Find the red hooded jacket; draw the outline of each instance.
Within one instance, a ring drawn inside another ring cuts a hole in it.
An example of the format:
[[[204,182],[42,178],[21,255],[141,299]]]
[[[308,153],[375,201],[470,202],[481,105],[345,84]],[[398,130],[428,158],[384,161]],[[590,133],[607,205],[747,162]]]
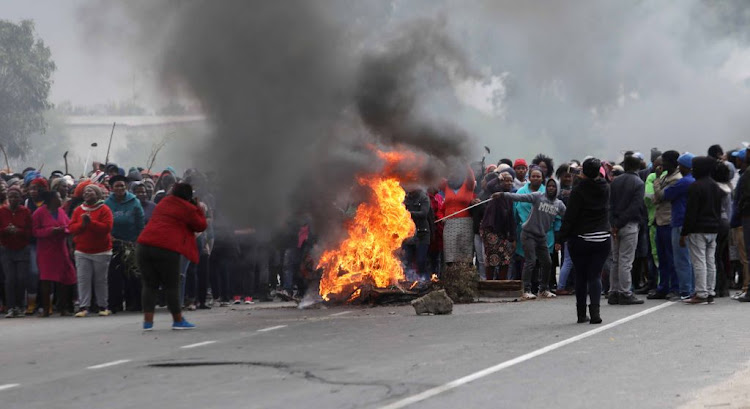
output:
[[[196,264],[200,261],[195,234],[204,231],[207,227],[207,222],[204,214],[200,207],[190,202],[170,194],[160,201],[155,208],[150,220],[136,241],[140,244],[147,245],[172,251],[182,254],[192,262]]]

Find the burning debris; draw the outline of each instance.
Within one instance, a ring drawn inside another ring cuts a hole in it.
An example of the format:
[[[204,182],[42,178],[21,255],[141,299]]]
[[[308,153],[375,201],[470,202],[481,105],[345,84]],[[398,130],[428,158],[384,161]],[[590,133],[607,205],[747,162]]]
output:
[[[415,227],[410,214],[404,206],[405,192],[399,182],[409,175],[396,175],[395,170],[406,160],[414,160],[413,154],[395,152],[378,152],[378,156],[385,161],[386,165],[382,173],[361,176],[357,179],[359,184],[370,189],[369,200],[359,205],[354,218],[348,222],[347,229],[348,236],[337,248],[324,251],[317,266],[324,269],[320,285],[320,294],[326,301],[351,302],[368,294],[374,289],[402,288],[405,277],[401,261],[395,254],[401,247],[403,241],[415,234]]]

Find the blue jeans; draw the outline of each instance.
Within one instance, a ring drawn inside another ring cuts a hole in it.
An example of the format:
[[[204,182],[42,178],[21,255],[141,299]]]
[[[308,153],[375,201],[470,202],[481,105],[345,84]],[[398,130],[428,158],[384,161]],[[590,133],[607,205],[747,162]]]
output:
[[[567,282],[569,276],[572,270],[573,266],[572,258],[571,258],[569,250],[568,242],[566,241],[564,245],[564,258],[559,274],[559,278],[557,287],[559,291],[560,290],[565,289]]]
[[[682,227],[672,227],[672,243],[674,266],[679,283],[679,291],[681,296],[689,296],[693,294],[694,286],[694,279],[691,261],[689,251],[686,242],[686,247],[681,247],[679,243],[680,241],[680,234]]]
[[[406,270],[409,270],[413,260],[416,264],[417,270],[417,277],[419,280],[428,281],[430,278],[430,273],[427,268],[427,258],[429,247],[429,243],[417,243],[403,246],[405,257]],[[406,278],[410,280],[412,278]]]
[[[670,225],[656,227],[656,244],[659,263],[659,280],[657,292],[666,294],[672,292],[679,293],[679,283],[674,263],[674,257],[672,245],[672,229]]]

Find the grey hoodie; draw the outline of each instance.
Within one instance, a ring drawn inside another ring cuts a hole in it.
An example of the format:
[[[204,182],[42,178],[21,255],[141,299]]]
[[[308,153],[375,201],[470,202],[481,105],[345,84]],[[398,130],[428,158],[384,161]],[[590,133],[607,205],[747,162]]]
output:
[[[558,198],[549,199],[545,193],[541,192],[535,192],[528,194],[523,194],[503,193],[503,196],[509,198],[515,202],[527,202],[532,203],[532,210],[529,217],[522,227],[522,231],[537,237],[545,237],[548,231],[553,227],[554,223],[558,217],[562,219],[566,210],[566,206]]]

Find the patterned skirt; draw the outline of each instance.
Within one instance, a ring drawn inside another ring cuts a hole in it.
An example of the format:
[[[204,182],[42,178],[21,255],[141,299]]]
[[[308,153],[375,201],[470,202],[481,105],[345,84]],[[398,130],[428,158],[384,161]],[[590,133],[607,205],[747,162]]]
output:
[[[480,235],[484,244],[485,262],[486,266],[491,267],[496,267],[500,266],[504,267],[510,264],[515,249],[513,244],[509,240],[500,238],[497,234],[488,231],[480,230]]]
[[[444,246],[444,259],[446,263],[457,262],[465,262],[470,263],[473,259],[473,240],[474,236],[473,229],[473,218],[465,217],[446,220],[443,234]]]

